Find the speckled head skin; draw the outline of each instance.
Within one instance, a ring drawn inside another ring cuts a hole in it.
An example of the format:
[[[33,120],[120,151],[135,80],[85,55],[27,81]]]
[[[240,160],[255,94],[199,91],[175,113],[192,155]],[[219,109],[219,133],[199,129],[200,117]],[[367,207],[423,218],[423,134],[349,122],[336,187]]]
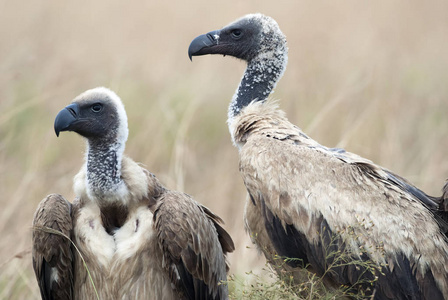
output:
[[[245,107],[254,101],[265,101],[272,92],[276,84],[280,79],[285,71],[288,59],[288,51],[286,39],[275,20],[267,16],[258,13],[247,15],[235,21],[219,30],[213,31],[195,38],[190,45],[188,53],[190,57],[211,54],[219,54],[232,56],[243,60],[247,62],[247,67],[240,84],[230,103],[228,116],[230,125],[234,117]]]

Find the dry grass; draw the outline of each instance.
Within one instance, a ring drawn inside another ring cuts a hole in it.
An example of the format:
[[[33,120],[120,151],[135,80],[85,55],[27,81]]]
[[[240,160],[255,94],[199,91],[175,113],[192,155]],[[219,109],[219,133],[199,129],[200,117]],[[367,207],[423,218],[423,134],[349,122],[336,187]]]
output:
[[[438,194],[448,174],[448,160],[444,158],[444,150],[448,148],[448,71],[448,22],[446,1],[313,1],[242,1],[234,3],[212,1],[168,2],[137,1],[127,2],[114,0],[72,2],[51,0],[30,1],[0,1],[0,232],[0,299],[30,299],[39,297],[29,255],[31,219],[38,202],[49,193],[54,192],[73,198],[71,183],[82,162],[84,146],[79,136],[67,133],[56,139],[52,128],[54,116],[79,93],[89,88],[102,85],[112,88],[124,99],[130,122],[130,136],[126,151],[128,155],[143,163],[167,185],[187,192],[222,216],[236,243],[237,251],[230,257],[233,273],[240,276],[251,270],[260,271],[265,261],[252,249],[245,248],[251,243],[244,231],[242,218],[245,192],[238,173],[237,152],[231,145],[225,123],[227,105],[244,69],[244,64],[230,58],[202,57],[190,62],[187,56],[188,43],[197,35],[217,28],[246,13],[258,11],[275,17],[289,40],[290,53],[288,69],[275,94],[291,120],[324,145],[340,146],[369,158],[407,178],[430,194]]]

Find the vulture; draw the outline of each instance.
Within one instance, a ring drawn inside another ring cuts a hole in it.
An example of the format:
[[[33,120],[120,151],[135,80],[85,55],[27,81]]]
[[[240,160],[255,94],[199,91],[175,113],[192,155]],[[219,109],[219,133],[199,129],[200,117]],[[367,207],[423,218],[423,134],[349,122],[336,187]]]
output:
[[[165,188],[154,175],[123,154],[128,134],[127,116],[121,99],[112,91],[102,86],[87,91],[78,96],[56,116],[54,127],[57,136],[61,131],[73,131],[86,138],[87,146],[84,165],[74,179],[75,200],[71,203],[59,194],[51,194],[41,201],[34,215],[32,241],[32,260],[42,299],[228,299],[228,289],[225,283],[228,269],[226,255],[234,250],[234,244],[230,236],[221,225],[222,219],[186,194]]]
[[[230,103],[228,111],[228,125],[232,140],[239,152],[239,169],[248,193],[244,215],[246,229],[259,250],[263,252],[269,262],[282,271],[288,271],[296,282],[300,282],[300,269],[305,268],[320,276],[327,287],[349,287],[356,293],[374,299],[448,299],[448,256],[447,227],[443,219],[447,214],[441,207],[441,198],[430,197],[404,179],[366,159],[342,149],[325,147],[307,136],[301,129],[289,122],[284,113],[278,107],[278,103],[269,96],[284,73],[288,58],[287,40],[274,19],[260,14],[249,14],[220,29],[196,37],[191,43],[188,50],[189,57],[210,54],[233,56],[246,62],[247,66],[240,83]],[[285,258],[282,265],[278,263],[277,257]]]

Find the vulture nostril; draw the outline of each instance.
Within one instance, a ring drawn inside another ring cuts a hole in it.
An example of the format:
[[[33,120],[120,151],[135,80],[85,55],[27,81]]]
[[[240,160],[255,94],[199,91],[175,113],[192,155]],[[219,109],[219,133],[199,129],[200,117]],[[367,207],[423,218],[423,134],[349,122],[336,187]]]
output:
[[[207,34],[207,36],[211,42],[214,42],[216,39],[213,35],[209,34]]]
[[[69,108],[66,109],[71,113],[73,117],[76,117],[77,115],[75,111],[73,110],[75,109]]]

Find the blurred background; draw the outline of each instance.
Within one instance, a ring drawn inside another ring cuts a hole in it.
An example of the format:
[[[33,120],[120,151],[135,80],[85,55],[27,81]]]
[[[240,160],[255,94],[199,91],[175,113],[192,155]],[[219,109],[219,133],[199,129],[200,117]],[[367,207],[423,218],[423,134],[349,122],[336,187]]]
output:
[[[429,194],[438,195],[448,175],[448,158],[444,155],[448,146],[448,2],[440,0],[420,1],[310,1],[173,1],[59,1],[53,0],[15,1],[0,0],[0,299],[39,299],[39,294],[31,263],[31,223],[37,203],[49,193],[60,193],[73,200],[72,179],[83,163],[85,143],[77,134],[64,133],[56,139],[53,126],[55,114],[84,90],[98,86],[110,87],[120,95],[128,112],[130,134],[126,149],[128,156],[142,163],[170,188],[188,192],[223,218],[238,248],[230,257],[231,273],[243,276],[248,270],[260,270],[265,259],[257,254],[243,228],[243,211],[246,194],[238,169],[238,151],[232,146],[226,124],[227,107],[245,68],[244,63],[231,58],[219,56],[195,57],[191,63],[187,55],[188,44],[197,35],[220,28],[247,13],[260,12],[274,17],[287,37],[289,44],[289,65],[273,96],[279,99],[290,120],[319,142],[330,147],[343,147],[369,159],[405,177]]]

